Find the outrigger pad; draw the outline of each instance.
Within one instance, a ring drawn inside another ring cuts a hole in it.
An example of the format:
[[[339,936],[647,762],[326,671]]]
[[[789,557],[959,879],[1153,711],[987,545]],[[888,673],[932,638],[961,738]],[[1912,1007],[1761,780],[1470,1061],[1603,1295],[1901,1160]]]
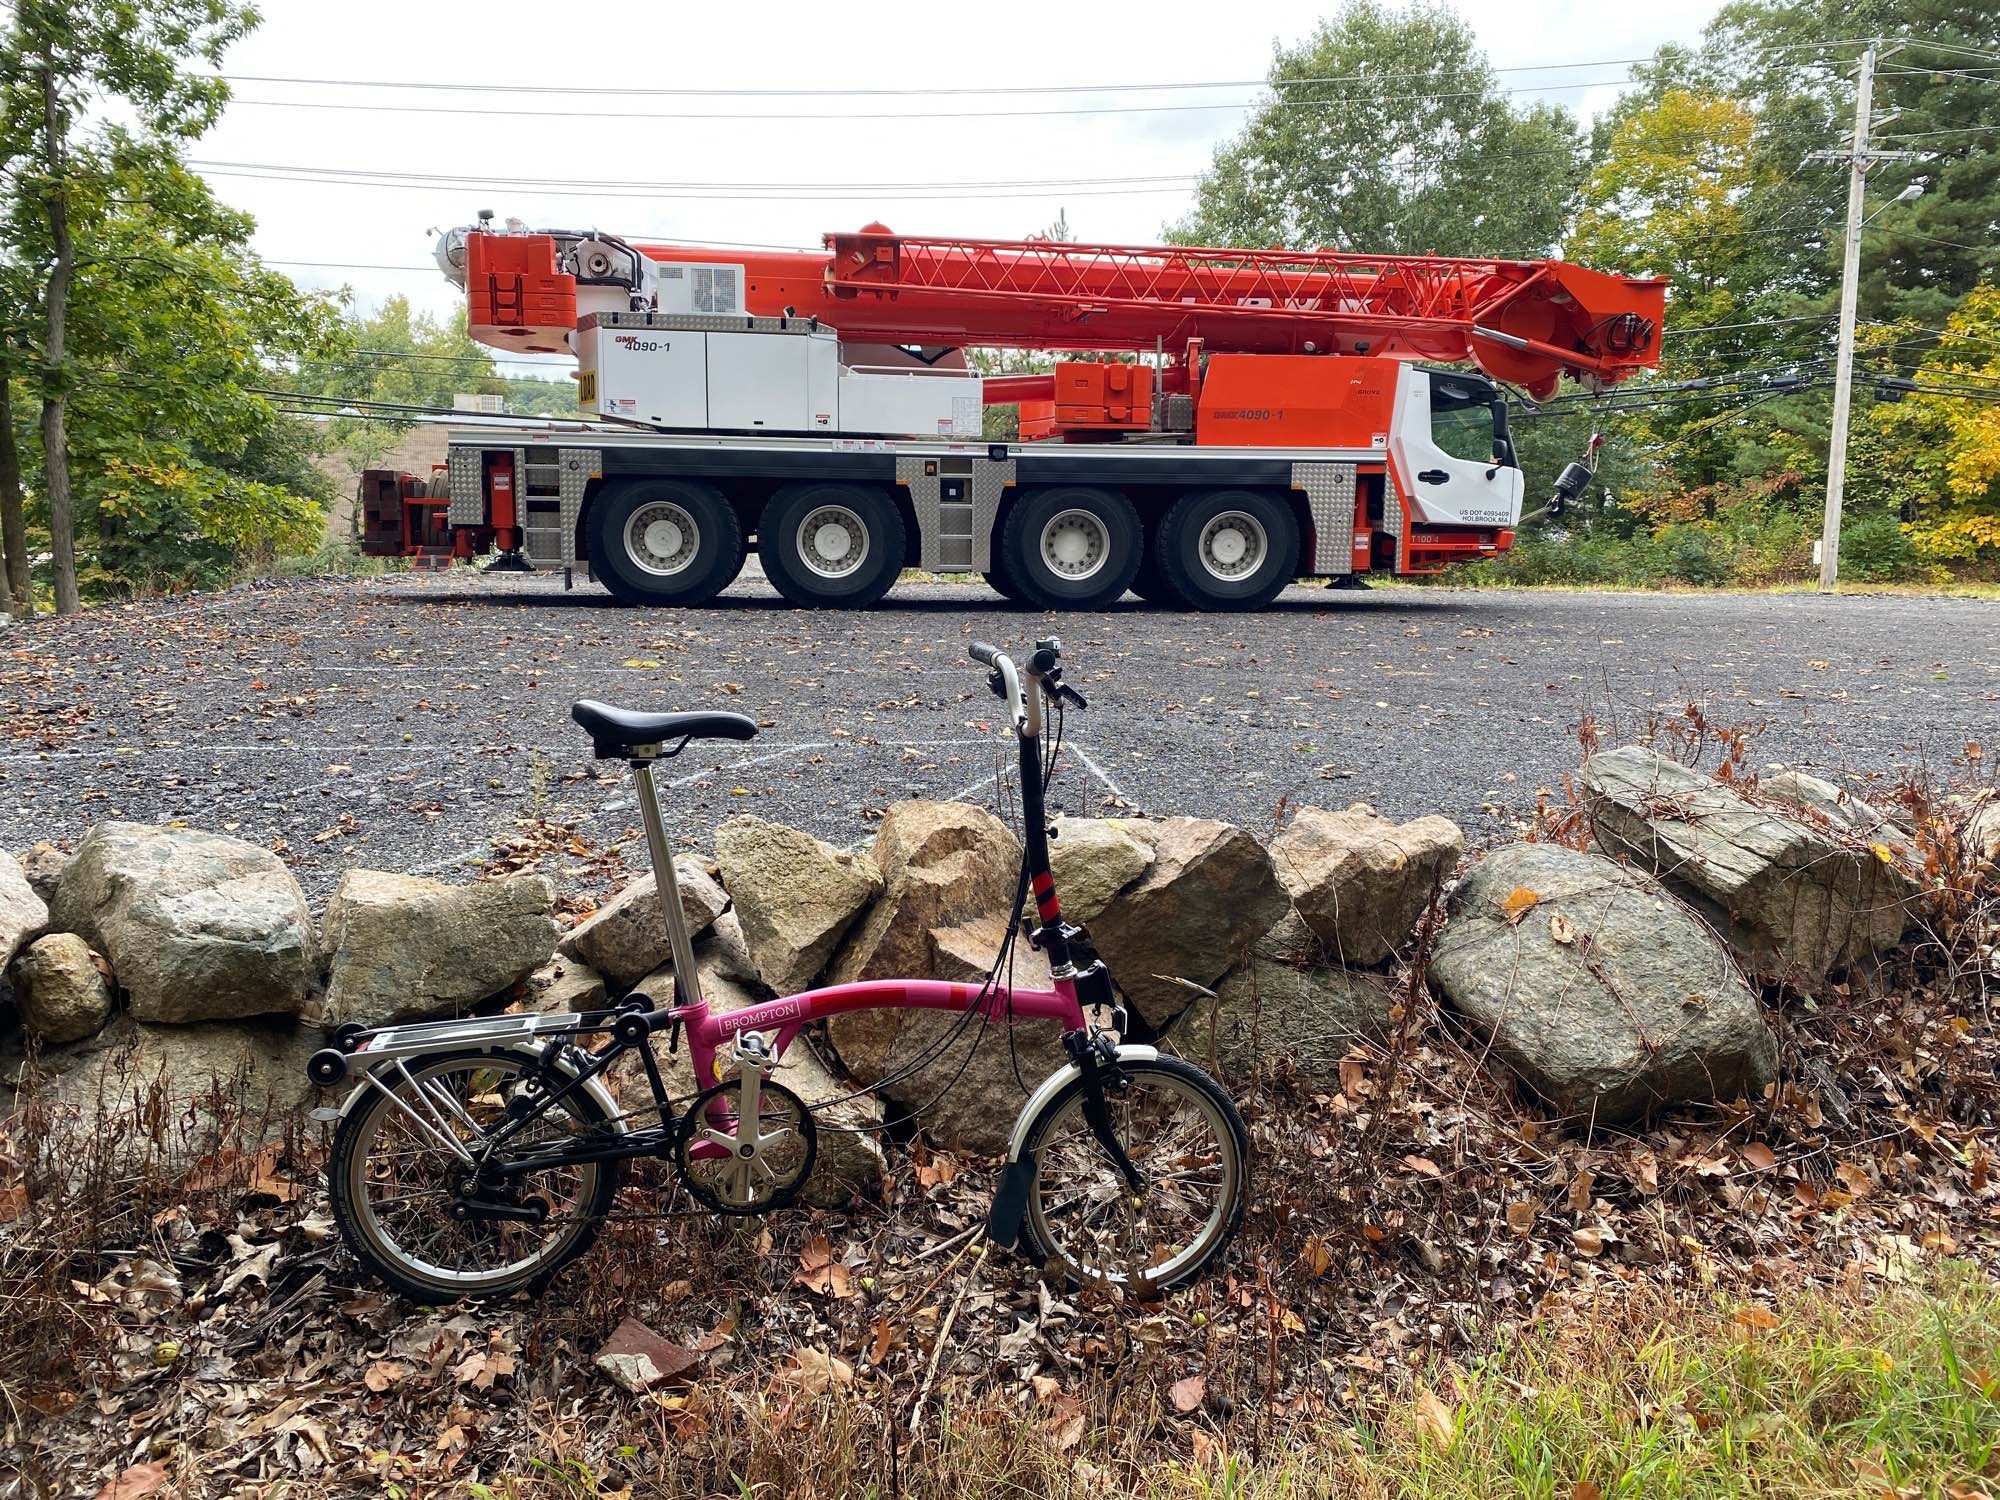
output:
[[[1021,1227],[1026,1213],[1028,1195],[1034,1181],[1036,1166],[1033,1153],[1006,1163],[991,1209],[987,1234],[989,1241],[1003,1249],[1014,1250],[1019,1245]]]

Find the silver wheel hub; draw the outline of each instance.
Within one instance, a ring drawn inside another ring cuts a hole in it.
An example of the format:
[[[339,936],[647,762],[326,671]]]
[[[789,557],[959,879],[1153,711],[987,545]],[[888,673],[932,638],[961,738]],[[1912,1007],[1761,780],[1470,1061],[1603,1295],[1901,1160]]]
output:
[[[817,576],[828,579],[843,579],[852,575],[866,563],[872,550],[868,528],[858,514],[844,506],[830,505],[816,508],[803,518],[797,529],[795,554],[804,567]]]
[[[1220,581],[1233,582],[1251,576],[1263,564],[1268,552],[1268,540],[1263,526],[1255,517],[1240,511],[1228,511],[1215,516],[1203,526],[1199,543],[1199,559],[1205,572]]]
[[[1042,529],[1039,551],[1044,564],[1058,577],[1072,581],[1081,581],[1092,577],[1105,567],[1109,554],[1108,536],[1101,518],[1088,510],[1072,509],[1061,512],[1049,520]]]
[[[625,529],[625,541],[628,557],[635,566],[653,576],[667,577],[682,573],[692,566],[700,549],[700,530],[691,514],[681,506],[672,502],[660,501],[641,506],[630,518]]]

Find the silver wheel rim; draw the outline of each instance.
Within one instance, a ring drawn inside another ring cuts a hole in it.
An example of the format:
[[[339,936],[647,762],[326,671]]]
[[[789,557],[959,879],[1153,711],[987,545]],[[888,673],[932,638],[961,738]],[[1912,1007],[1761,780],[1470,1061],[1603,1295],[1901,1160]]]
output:
[[[534,1174],[527,1195],[548,1202],[551,1212],[542,1224],[487,1223],[461,1224],[449,1218],[453,1178],[463,1165],[380,1090],[373,1088],[344,1168],[356,1226],[376,1254],[412,1280],[464,1293],[519,1284],[562,1258],[588,1226],[599,1185],[599,1164],[587,1163]],[[429,1110],[416,1103],[431,1131],[445,1129],[465,1144],[503,1118],[505,1081],[522,1073],[524,1064],[511,1058],[456,1056],[408,1066],[408,1084],[392,1070],[384,1085],[406,1101],[415,1102],[411,1090],[432,1086]],[[528,1149],[551,1145],[589,1126],[557,1104],[513,1140]],[[491,1087],[475,1094],[461,1088],[447,1101],[435,1089],[490,1074]]]
[[[1082,509],[1068,509],[1051,518],[1042,529],[1039,548],[1043,564],[1057,577],[1074,582],[1087,580],[1102,570],[1109,560],[1109,540],[1104,521],[1093,512]]]
[[[845,506],[828,505],[815,508],[800,522],[795,535],[795,554],[804,568],[819,578],[836,581],[850,578],[866,564],[872,550],[868,527],[857,513]]]
[[[1198,554],[1201,565],[1208,575],[1222,582],[1237,582],[1254,575],[1268,555],[1268,539],[1261,521],[1246,512],[1232,510],[1216,515],[1204,525],[1199,539]]]
[[[658,501],[641,506],[627,522],[624,534],[626,551],[631,562],[642,571],[655,577],[670,577],[683,573],[693,566],[700,549],[701,539],[699,527],[690,513],[682,506],[672,502]]]
[[[1120,1285],[1166,1286],[1205,1260],[1228,1232],[1235,1202],[1242,1191],[1242,1160],[1230,1124],[1206,1092],[1174,1073],[1137,1069],[1124,1096],[1108,1098],[1114,1129],[1148,1184],[1138,1204],[1083,1117],[1081,1092],[1070,1096],[1030,1141],[1038,1163],[1028,1208],[1037,1239],[1079,1280]]]

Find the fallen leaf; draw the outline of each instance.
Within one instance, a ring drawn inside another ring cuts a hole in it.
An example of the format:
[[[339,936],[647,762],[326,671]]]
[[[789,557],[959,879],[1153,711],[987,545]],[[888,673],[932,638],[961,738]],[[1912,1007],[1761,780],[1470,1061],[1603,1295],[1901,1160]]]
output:
[[[1572,1179],[1567,1194],[1566,1201],[1571,1211],[1580,1215],[1588,1211],[1592,1200],[1596,1178],[1594,1172],[1580,1168]]]
[[[1315,1232],[1308,1236],[1302,1248],[1301,1258],[1309,1273],[1314,1277],[1324,1276],[1334,1263],[1333,1253],[1322,1236]]]
[[[1780,1318],[1768,1308],[1757,1304],[1746,1304],[1735,1309],[1732,1320],[1740,1327],[1755,1330],[1770,1330],[1779,1327]]]
[[[1507,922],[1517,925],[1542,899],[1539,893],[1529,888],[1517,886],[1502,900],[1502,910]]]
[[[1572,1486],[1568,1500],[1602,1500],[1602,1492],[1599,1486],[1586,1479],[1578,1479]]]
[[[1421,1423],[1440,1444],[1447,1449],[1455,1444],[1456,1432],[1452,1411],[1435,1392],[1426,1387],[1418,1392],[1414,1404]]]
[[[1567,945],[1575,943],[1577,934],[1574,925],[1561,911],[1550,913],[1549,922],[1550,937],[1557,943]]]
[[[388,1360],[375,1360],[365,1368],[362,1381],[371,1392],[380,1393],[388,1391],[408,1375],[409,1371],[407,1366],[399,1362]]]
[[[1406,1166],[1420,1175],[1436,1178],[1442,1176],[1441,1170],[1435,1162],[1425,1157],[1414,1155],[1404,1155],[1403,1162]]]
[[[96,1500],[139,1500],[160,1490],[168,1483],[168,1472],[164,1464],[149,1463],[130,1466],[97,1492]]]
[[[801,1250],[800,1269],[793,1279],[796,1283],[817,1294],[837,1298],[845,1298],[853,1294],[852,1273],[848,1267],[836,1261],[830,1242],[823,1234],[811,1239]]]
[[[1836,1165],[1835,1174],[1853,1200],[1868,1195],[1873,1185],[1866,1172],[1856,1165],[1843,1161]]]
[[[1524,1201],[1516,1201],[1508,1204],[1505,1213],[1506,1221],[1510,1229],[1517,1235],[1525,1237],[1531,1233],[1536,1222],[1537,1212],[1534,1204]]]
[[[1190,1413],[1200,1406],[1205,1397],[1206,1387],[1204,1375],[1194,1374],[1175,1382],[1170,1389],[1170,1401],[1176,1411],[1182,1414]]]
[[[1601,1230],[1589,1227],[1583,1227],[1572,1232],[1572,1240],[1579,1254],[1587,1258],[1594,1258],[1601,1254],[1605,1243],[1605,1238]]]
[[[810,1397],[822,1394],[832,1387],[852,1385],[854,1378],[853,1367],[838,1357],[817,1349],[805,1348],[794,1352],[791,1362],[782,1373],[792,1383],[798,1386],[803,1394]]]
[[[1775,1154],[1769,1146],[1761,1142],[1752,1142],[1744,1147],[1741,1153],[1745,1165],[1755,1171],[1763,1171],[1768,1170],[1777,1164]]]

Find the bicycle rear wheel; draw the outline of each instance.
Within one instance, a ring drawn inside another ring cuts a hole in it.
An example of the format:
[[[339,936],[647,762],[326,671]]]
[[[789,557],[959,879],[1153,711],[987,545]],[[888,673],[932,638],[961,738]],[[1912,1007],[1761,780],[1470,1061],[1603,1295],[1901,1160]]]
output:
[[[1024,1144],[1036,1163],[1023,1227],[1030,1246],[1049,1270],[1081,1282],[1112,1283],[1145,1295],[1188,1281],[1207,1269],[1242,1223],[1248,1191],[1248,1142],[1244,1124],[1229,1097],[1203,1071],[1177,1059],[1163,1058],[1119,1062],[1121,1082],[1107,1078],[1106,1102],[1114,1134],[1145,1181],[1135,1195],[1084,1118],[1082,1081],[1074,1081],[1054,1096],[1030,1124]]]
[[[466,1159],[489,1132],[507,1118],[507,1102],[526,1084],[538,1058],[472,1050],[421,1056],[392,1070],[341,1119],[328,1168],[333,1214],[349,1247],[366,1267],[395,1290],[420,1301],[433,1302],[545,1287],[562,1265],[588,1248],[614,1202],[623,1163],[613,1161],[554,1166],[513,1178],[477,1197],[520,1218],[452,1217],[474,1169]],[[530,1122],[504,1149],[511,1158],[551,1148],[607,1125],[610,1117],[592,1095],[580,1088]]]

